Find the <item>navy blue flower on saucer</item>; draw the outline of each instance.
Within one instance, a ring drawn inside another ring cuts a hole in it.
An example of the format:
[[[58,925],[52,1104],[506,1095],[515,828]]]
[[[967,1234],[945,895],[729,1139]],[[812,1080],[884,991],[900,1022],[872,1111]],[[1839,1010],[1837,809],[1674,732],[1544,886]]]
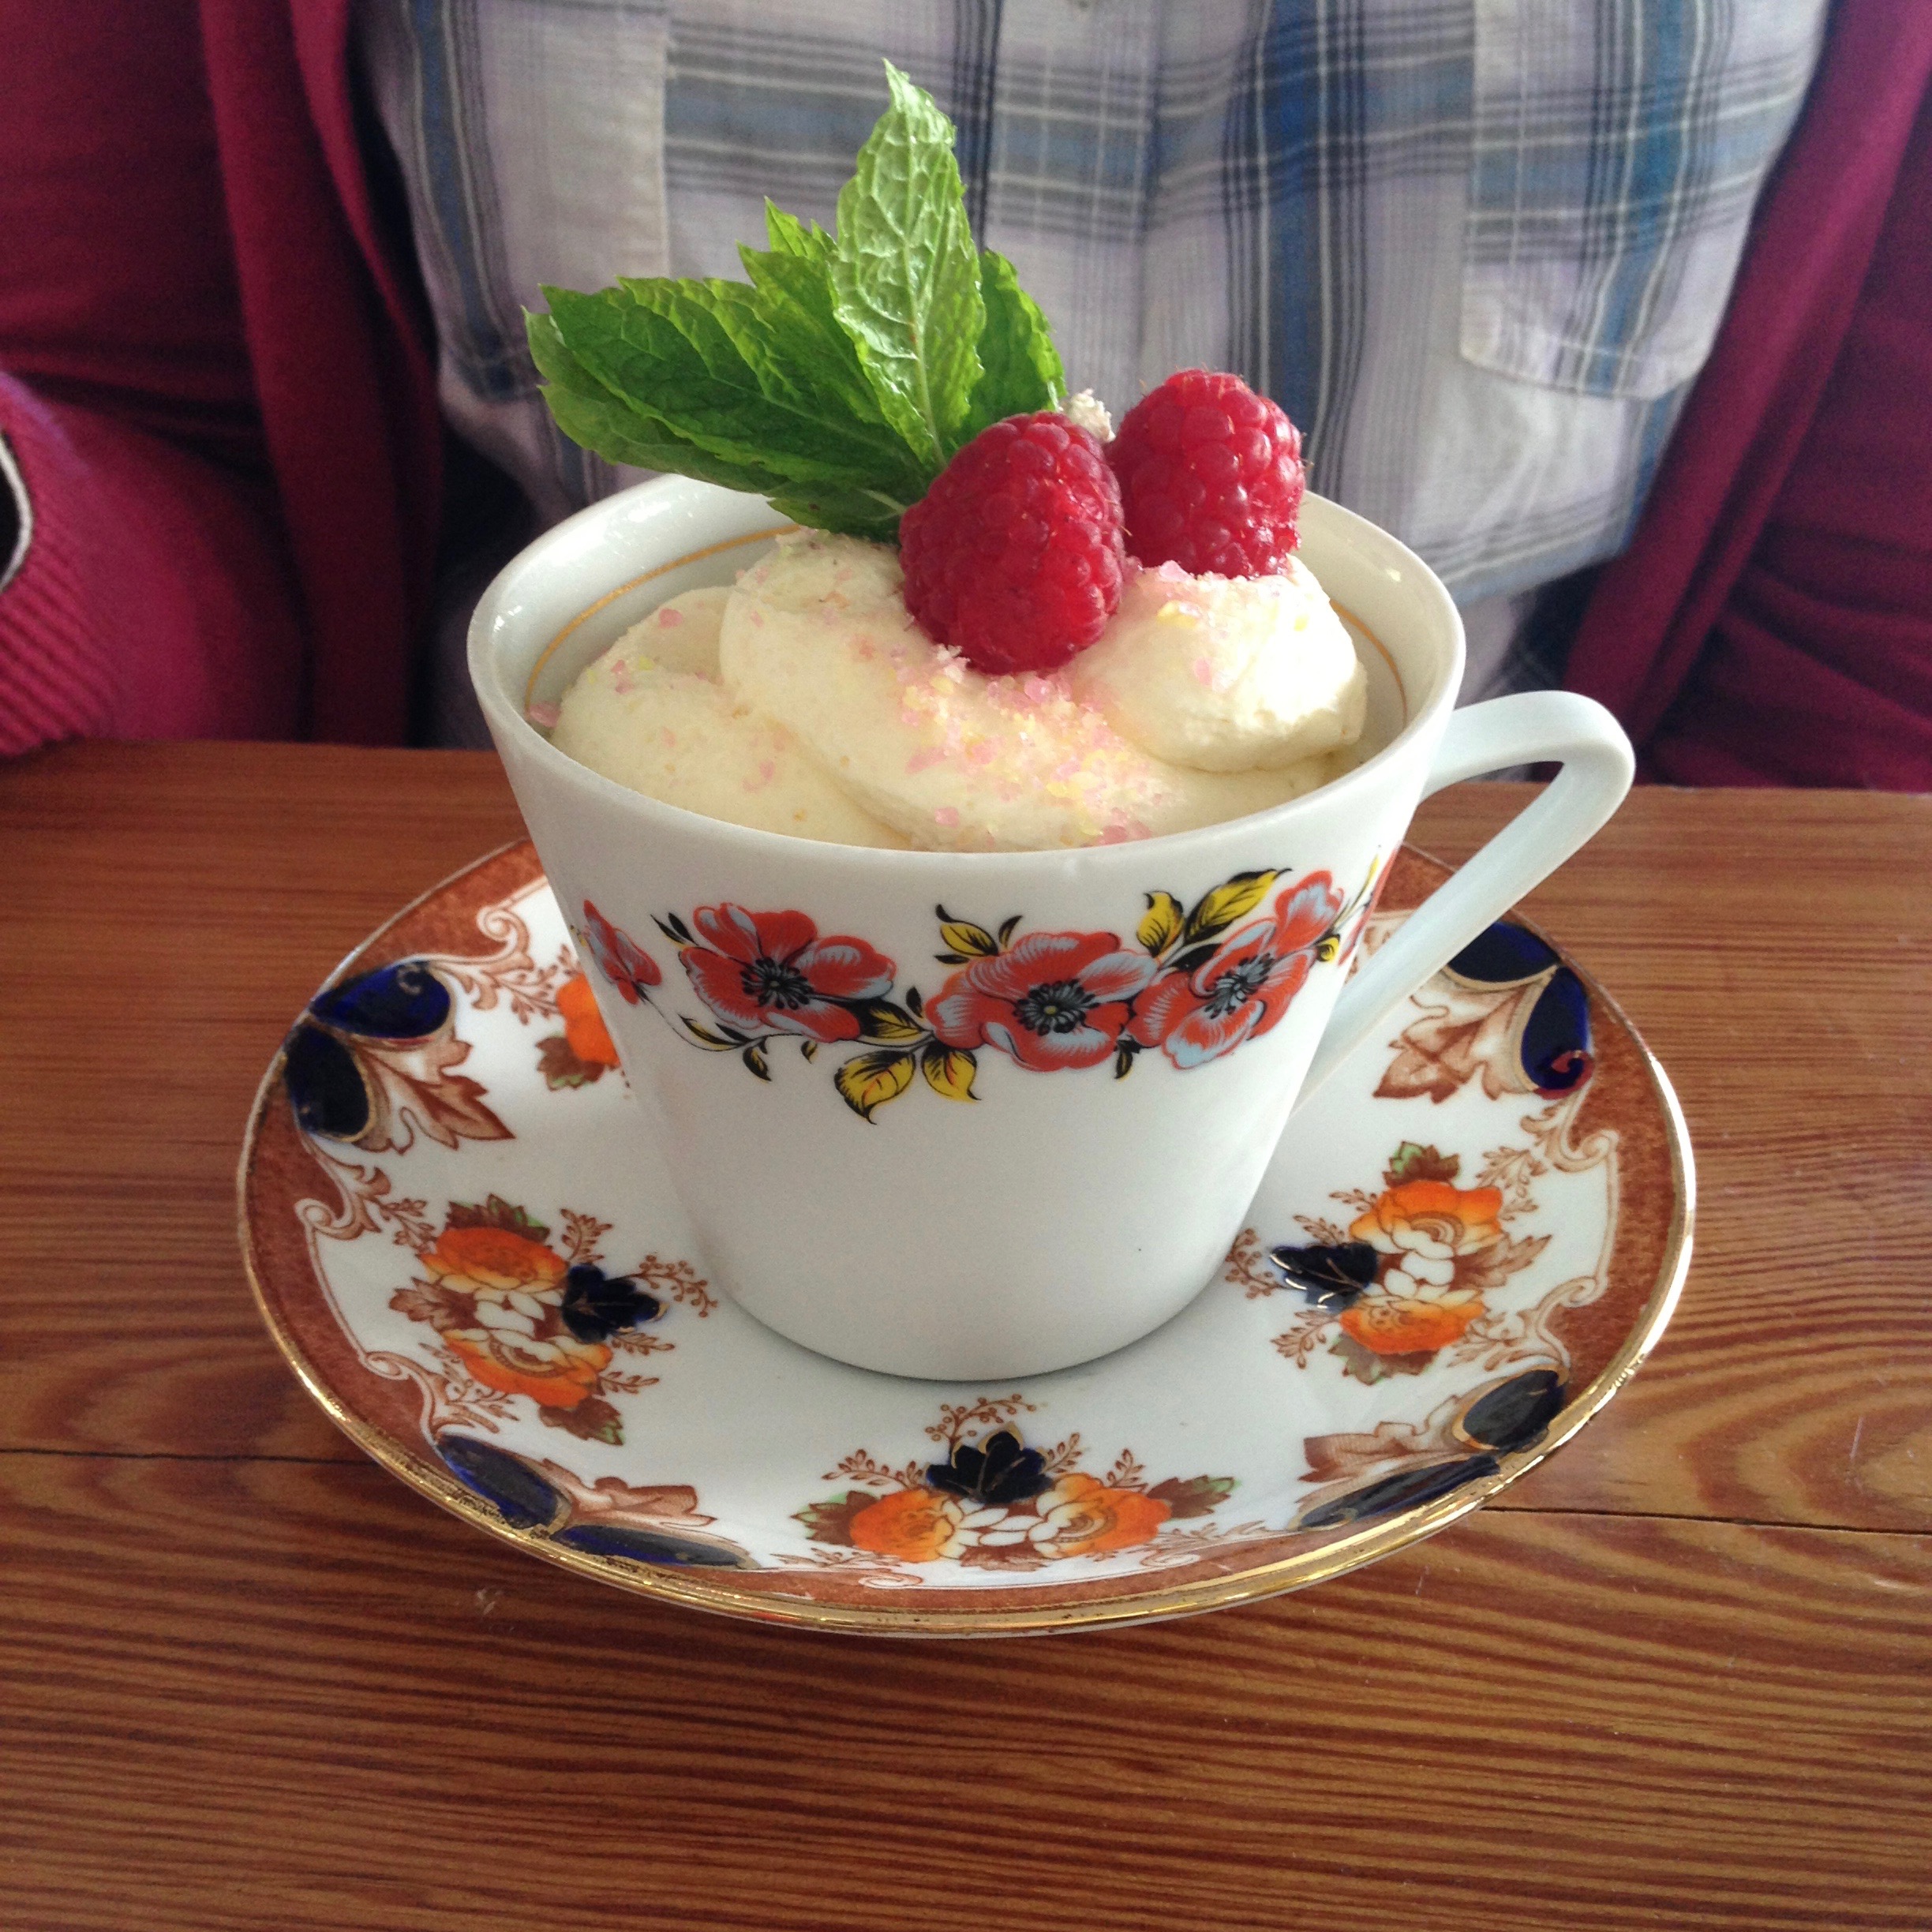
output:
[[[1442,1436],[1432,1436],[1417,1461],[1322,1502],[1301,1515],[1295,1526],[1305,1530],[1327,1529],[1366,1520],[1436,1500],[1473,1482],[1500,1473],[1502,1456],[1536,1447],[1564,1405],[1567,1390],[1559,1372],[1546,1366],[1519,1373],[1477,1391],[1463,1402]],[[1443,1454],[1459,1445],[1477,1451],[1468,1455]]]
[[[1588,1080],[1594,1068],[1589,995],[1580,978],[1544,940],[1522,927],[1500,921],[1470,944],[1415,996],[1423,1015],[1403,1030],[1396,1054],[1376,1091],[1379,1097],[1446,1099],[1477,1076],[1491,1099],[1515,1093],[1555,1099],[1575,1091]]]
[[[453,1070],[469,1056],[470,1046],[455,1035],[455,1002],[449,987],[425,960],[406,959],[328,987],[313,998],[285,1043],[282,1075],[298,1125],[312,1137],[354,1144],[367,1151],[403,1151],[419,1132],[451,1148],[461,1139],[501,1140],[512,1136],[485,1102],[482,1086]]]
[[[696,1512],[695,1492],[685,1486],[639,1490],[608,1480],[587,1486],[554,1464],[544,1464],[544,1473],[526,1458],[477,1438],[447,1432],[437,1440],[436,1448],[450,1471],[470,1492],[491,1506],[510,1528],[544,1534],[559,1544],[589,1555],[618,1557],[653,1566],[738,1569],[754,1567],[747,1552],[724,1538],[702,1533],[711,1519]],[[638,1520],[656,1512],[661,1520]]]
[[[954,1447],[949,1461],[929,1466],[926,1472],[927,1484],[934,1489],[978,1503],[1006,1506],[1025,1501],[1043,1492],[1052,1484],[1040,1451],[1023,1446],[1018,1435],[1011,1429],[1000,1429],[976,1444],[962,1443]]]

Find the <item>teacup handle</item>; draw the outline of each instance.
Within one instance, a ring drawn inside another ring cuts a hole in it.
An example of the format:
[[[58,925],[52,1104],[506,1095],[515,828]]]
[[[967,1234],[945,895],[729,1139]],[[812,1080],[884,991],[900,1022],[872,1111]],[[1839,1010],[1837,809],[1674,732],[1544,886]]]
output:
[[[1556,761],[1563,768],[1546,789],[1432,895],[1359,969],[1339,1000],[1301,1090],[1303,1101],[1429,978],[1588,841],[1612,815],[1630,788],[1635,763],[1629,741],[1612,715],[1601,705],[1578,694],[1547,691],[1507,695],[1452,713],[1420,796],[1425,798],[1451,784],[1518,765]]]

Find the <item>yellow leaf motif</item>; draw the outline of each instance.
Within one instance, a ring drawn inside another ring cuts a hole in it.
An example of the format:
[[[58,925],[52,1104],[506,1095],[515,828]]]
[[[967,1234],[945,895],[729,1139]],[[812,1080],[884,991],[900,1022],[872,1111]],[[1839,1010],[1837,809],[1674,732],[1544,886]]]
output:
[[[1185,936],[1190,942],[1214,938],[1258,905],[1279,874],[1275,870],[1240,874],[1204,896],[1188,919]]]
[[[1181,931],[1185,918],[1179,901],[1171,894],[1163,891],[1148,895],[1149,910],[1137,927],[1137,938],[1148,952],[1157,957],[1164,953]]]
[[[955,1101],[972,1101],[975,1097],[972,1091],[977,1062],[971,1053],[949,1049],[936,1042],[925,1048],[921,1061],[921,1069],[928,1084],[942,1096]]]
[[[985,928],[971,922],[953,919],[942,906],[934,908],[941,922],[942,940],[949,950],[969,958],[996,957],[1001,950],[1000,943]]]
[[[901,1043],[919,1041],[925,1037],[925,1030],[905,1010],[886,1001],[870,1002],[857,1009],[863,1037],[869,1040]]]
[[[848,1105],[870,1122],[877,1107],[903,1095],[914,1077],[915,1055],[905,1051],[882,1050],[858,1054],[840,1067],[835,1076],[835,1084]]]

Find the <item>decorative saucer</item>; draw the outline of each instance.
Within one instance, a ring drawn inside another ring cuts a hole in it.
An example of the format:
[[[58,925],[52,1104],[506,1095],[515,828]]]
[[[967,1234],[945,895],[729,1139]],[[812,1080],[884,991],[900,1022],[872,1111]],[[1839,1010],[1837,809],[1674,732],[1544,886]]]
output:
[[[824,1629],[934,1636],[1038,1631],[1163,1618],[1320,1582],[1432,1533],[1485,1500],[1579,1429],[1633,1372],[1667,1323],[1689,1261],[1693,1170],[1680,1113],[1661,1069],[1608,998],[1527,925],[1499,923],[1415,998],[1396,1038],[1356,1055],[1293,1120],[1221,1276],[1164,1329],[1100,1361],[1001,1387],[915,1382],[845,1367],[779,1339],[717,1293],[659,1165],[653,1114],[630,1094],[532,848],[522,843],[481,860],[396,916],[350,959],[298,1018],[258,1092],[239,1171],[243,1245],[254,1289],[276,1345],[338,1425],[380,1463],[458,1515],[571,1570],[694,1607]],[[1438,863],[1405,848],[1365,942],[1372,946],[1447,874]]]

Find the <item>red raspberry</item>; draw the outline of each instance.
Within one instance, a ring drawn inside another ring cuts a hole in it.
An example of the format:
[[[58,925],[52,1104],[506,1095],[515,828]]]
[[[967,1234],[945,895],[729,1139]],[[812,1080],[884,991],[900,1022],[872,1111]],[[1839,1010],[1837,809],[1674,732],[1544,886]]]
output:
[[[957,648],[975,668],[991,675],[1056,668],[1097,638],[1120,601],[1125,556],[1119,489],[1095,437],[1059,414],[1046,411],[994,423],[960,451],[927,493],[900,520],[905,605],[930,638]]]
[[[1141,399],[1126,415],[1106,454],[1121,485],[1129,548],[1139,561],[1150,567],[1171,560],[1191,574],[1248,578],[1276,573],[1298,541],[1296,519],[1305,489],[1299,433],[1279,405],[1256,394],[1237,376],[1194,369],[1177,373]]]

